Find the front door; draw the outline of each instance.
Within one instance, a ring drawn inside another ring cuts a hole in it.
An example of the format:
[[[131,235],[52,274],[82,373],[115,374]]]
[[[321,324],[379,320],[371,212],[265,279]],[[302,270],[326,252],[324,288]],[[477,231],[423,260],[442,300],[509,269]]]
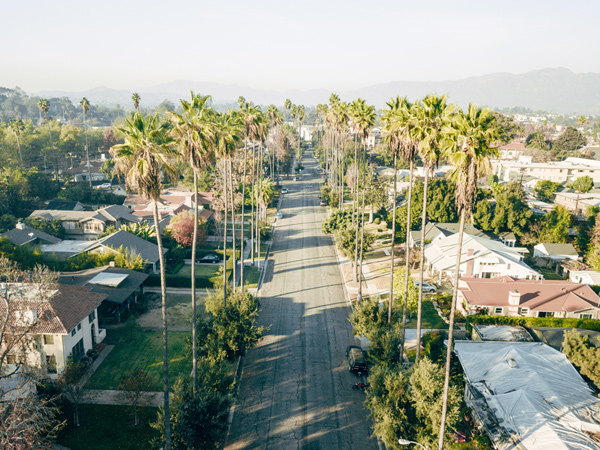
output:
[[[96,343],[96,338],[95,323],[92,323],[91,328],[91,333],[92,347],[95,347]]]

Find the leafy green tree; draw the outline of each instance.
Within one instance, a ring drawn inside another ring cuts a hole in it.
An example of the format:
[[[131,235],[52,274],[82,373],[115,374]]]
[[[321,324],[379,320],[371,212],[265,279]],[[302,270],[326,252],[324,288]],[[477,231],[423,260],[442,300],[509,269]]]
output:
[[[148,391],[150,391],[152,382],[148,374],[148,372],[139,367],[137,368],[133,368],[122,376],[119,383],[119,392],[118,396],[126,401],[132,408],[134,412],[134,426],[139,426],[139,413],[140,409],[149,403],[150,399]]]
[[[354,307],[351,315],[349,319],[353,326],[353,335],[358,336],[365,335],[369,340],[373,334],[379,332],[387,327],[387,311],[379,305],[379,299],[375,297],[368,297],[357,303]]]
[[[523,131],[524,131],[522,127],[516,124],[512,116],[507,116],[501,113],[497,112],[492,112],[495,118],[499,128],[499,141],[505,144],[513,141],[517,135],[522,135]]]
[[[452,181],[443,179],[435,179],[430,182],[431,189],[429,190],[428,197],[427,213],[432,222],[445,223],[456,223],[458,219],[458,213],[455,200],[456,185]]]
[[[496,234],[502,231],[510,230],[518,236],[521,236],[525,231],[533,214],[533,212],[524,201],[524,194],[520,185],[514,181],[505,185],[495,185],[494,194],[496,203],[491,224]]]
[[[24,219],[24,223],[28,226],[44,232],[60,239],[64,239],[65,231],[60,220],[57,219],[49,220],[41,218],[30,217]]]
[[[476,203],[475,210],[473,217],[474,223],[476,227],[481,229],[484,231],[492,231],[494,228],[492,224],[492,221],[494,217],[494,208],[491,203],[488,199],[482,199]]]
[[[399,323],[395,323],[391,328],[386,327],[377,329],[370,333],[369,358],[370,362],[374,363],[379,367],[383,366],[392,367],[396,366],[401,363],[402,353],[402,328]],[[398,316],[402,315],[400,308]]]
[[[592,269],[596,271],[600,271],[600,214],[595,216],[595,224],[592,233],[588,252],[586,255],[586,262]]]
[[[535,186],[534,191],[538,198],[542,201],[552,201],[555,193],[557,189],[561,186],[561,183],[555,182],[548,180],[539,180]]]
[[[586,145],[587,141],[581,132],[569,125],[564,132],[555,140],[552,146],[552,151],[557,158],[564,158],[571,155],[575,151]]]
[[[526,146],[529,148],[533,148],[546,151],[551,147],[550,142],[546,141],[543,131],[539,131],[530,134],[526,140]]]
[[[566,330],[564,334],[564,338],[562,346],[562,350],[572,364],[575,365],[581,374],[591,380],[598,390],[600,387],[600,348],[596,347],[589,342],[589,337],[581,335],[576,329],[571,330]]]
[[[355,250],[358,241],[360,241],[360,235],[357,235],[352,227],[346,227],[337,230],[334,235],[334,240],[338,248],[346,258],[353,262],[356,255]],[[365,232],[362,244],[358,243],[360,252],[361,247],[363,251],[368,251],[375,241],[376,236],[373,233]]]
[[[566,243],[568,238],[568,233],[572,222],[572,218],[570,213],[567,209],[560,205],[556,205],[549,213],[544,216],[541,230],[539,236],[539,242],[552,243]]]
[[[406,273],[406,267],[398,267],[394,273],[393,279],[394,287],[394,291],[398,293],[402,293],[402,295],[396,295],[395,302],[397,301],[399,305],[404,305],[404,296],[408,294],[408,301],[407,305],[410,312],[415,311],[417,307],[419,294],[419,290],[412,280],[410,270],[407,278]],[[408,286],[405,284],[408,278]]]
[[[572,188],[572,189],[576,190],[577,194],[575,209],[575,215],[579,215],[579,197],[581,193],[586,193],[590,191],[593,187],[594,183],[592,178],[588,176],[582,176],[574,180],[568,187]]]

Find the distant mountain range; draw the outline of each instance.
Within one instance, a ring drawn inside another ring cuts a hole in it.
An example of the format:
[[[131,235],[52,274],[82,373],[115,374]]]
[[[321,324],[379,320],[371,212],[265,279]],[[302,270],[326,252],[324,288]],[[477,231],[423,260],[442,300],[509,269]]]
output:
[[[413,101],[429,93],[448,94],[450,101],[464,107],[470,102],[495,108],[522,107],[554,113],[584,115],[600,115],[600,73],[576,74],[566,68],[554,68],[533,71],[523,74],[497,73],[458,80],[433,82],[399,81],[378,84],[354,90],[336,91],[342,100],[352,100],[360,97],[379,108],[385,107],[385,102],[398,95],[406,96]],[[191,91],[212,95],[215,104],[234,104],[240,95],[257,104],[264,105],[273,104],[281,106],[288,97],[293,103],[311,106],[328,102],[331,92],[325,89],[277,91],[250,88],[238,85],[180,80],[136,91],[141,95],[142,106],[155,106],[166,99],[176,103],[181,98],[188,98]],[[69,97],[77,104],[82,97],[87,97],[92,103],[108,105],[130,105],[133,91],[117,90],[106,87],[98,87],[82,92],[50,91],[39,92],[35,95],[47,97]]]

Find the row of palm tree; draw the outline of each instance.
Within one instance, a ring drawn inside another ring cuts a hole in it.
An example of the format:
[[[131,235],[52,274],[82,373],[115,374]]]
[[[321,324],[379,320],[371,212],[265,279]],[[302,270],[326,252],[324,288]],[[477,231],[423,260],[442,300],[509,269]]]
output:
[[[158,201],[163,188],[163,180],[176,175],[174,160],[179,158],[192,169],[194,180],[194,225],[191,261],[195,261],[198,232],[198,175],[209,166],[216,164],[220,177],[221,198],[223,211],[223,298],[226,305],[228,289],[226,262],[229,214],[231,210],[233,261],[232,289],[236,289],[236,248],[235,213],[237,182],[234,189],[232,160],[242,158],[242,199],[240,245],[241,250],[240,283],[243,289],[244,198],[247,183],[251,184],[251,204],[253,208],[251,234],[252,253],[254,258],[254,242],[260,252],[260,219],[264,217],[268,200],[273,194],[272,183],[264,180],[264,163],[262,149],[270,128],[277,128],[282,122],[281,115],[275,107],[270,107],[266,115],[258,107],[240,98],[240,109],[219,113],[210,107],[210,97],[192,93],[190,101],[181,100],[181,113],[169,111],[165,120],[156,115],[144,116],[137,110],[119,130],[125,139],[124,143],[112,147],[111,153],[115,160],[115,171],[124,176],[127,187],[152,201],[155,230],[159,254],[163,255],[163,247],[159,229]],[[171,436],[169,419],[168,339],[167,330],[165,268],[161,257],[160,267],[163,333],[163,374],[165,430],[165,448],[171,449]],[[192,325],[192,386],[195,391],[198,380],[196,322],[195,264],[192,263],[191,276]],[[251,144],[251,179],[247,180],[249,142]],[[243,158],[238,154],[243,148]],[[256,203],[256,217],[253,211]],[[134,102],[140,100],[134,96]]]

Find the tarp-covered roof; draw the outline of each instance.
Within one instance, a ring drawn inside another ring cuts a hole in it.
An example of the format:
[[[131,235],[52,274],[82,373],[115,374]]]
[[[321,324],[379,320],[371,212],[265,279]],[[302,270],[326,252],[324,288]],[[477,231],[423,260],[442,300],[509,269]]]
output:
[[[598,400],[564,354],[542,343],[457,341],[455,348],[470,385],[482,394],[503,428],[519,439],[519,443],[527,450],[539,450],[556,449],[581,450],[600,449],[600,445],[583,432],[600,433],[600,411]],[[512,442],[494,442],[500,448],[516,448]]]

